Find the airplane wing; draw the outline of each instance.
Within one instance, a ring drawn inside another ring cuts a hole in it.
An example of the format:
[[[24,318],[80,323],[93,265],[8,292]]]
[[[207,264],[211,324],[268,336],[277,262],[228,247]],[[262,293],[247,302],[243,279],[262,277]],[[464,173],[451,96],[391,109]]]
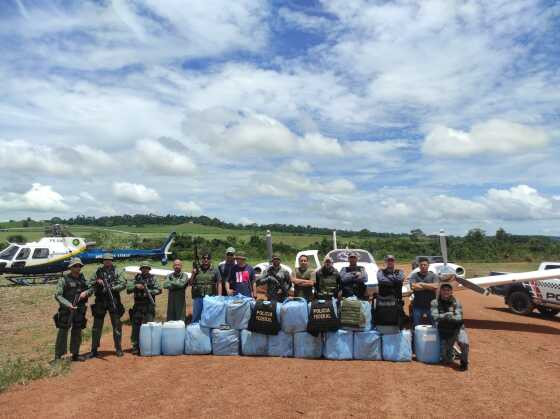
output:
[[[466,287],[480,293],[486,293],[488,288],[493,286],[506,285],[534,280],[538,281],[556,278],[560,278],[560,269],[550,269],[552,270],[531,271],[529,272],[513,273],[501,275],[489,276],[465,279],[455,278],[456,281]]]
[[[173,272],[173,270],[156,268],[152,268],[149,273],[157,277],[160,277],[164,278],[169,274]],[[140,267],[138,266],[129,266],[125,267],[125,272],[126,276],[131,278],[135,275],[139,273],[140,273]],[[191,275],[188,271],[187,273],[189,280],[191,276]]]

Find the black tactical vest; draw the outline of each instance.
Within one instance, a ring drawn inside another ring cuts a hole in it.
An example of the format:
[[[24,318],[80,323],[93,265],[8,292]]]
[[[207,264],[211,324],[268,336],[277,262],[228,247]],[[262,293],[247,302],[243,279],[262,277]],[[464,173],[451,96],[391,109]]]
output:
[[[75,278],[69,274],[64,277],[65,281],[63,296],[66,300],[73,304],[76,298],[76,296],[87,289],[86,279],[81,272],[79,277]],[[85,300],[81,300],[78,302],[78,306],[84,306],[86,302]]]
[[[311,303],[308,322],[307,330],[311,335],[317,336],[321,332],[335,331],[339,329],[340,323],[335,311],[332,300],[316,300]]]
[[[217,285],[215,281],[215,273],[214,269],[210,266],[205,272],[201,268],[196,275],[192,288],[192,294],[193,298],[202,298],[207,295],[211,296],[216,295],[217,291]]]
[[[376,298],[374,320],[376,325],[389,326],[401,326],[402,317],[401,316],[402,311],[400,302],[394,295],[382,296],[380,295]]]
[[[277,303],[274,301],[257,301],[252,311],[251,318],[248,325],[248,330],[258,333],[269,335],[277,335],[281,328],[279,320],[277,316]]]
[[[113,287],[115,284],[117,276],[116,271],[114,267],[108,270],[102,267],[97,269],[95,276],[95,279],[105,277],[109,285],[109,287]],[[96,301],[101,300],[108,302],[109,298],[108,294],[103,292],[103,287],[99,285],[95,285],[95,293]],[[117,292],[113,292],[113,296],[115,300],[115,302],[120,301],[120,293]]]
[[[438,321],[438,331],[441,338],[446,339],[453,337],[459,330],[463,324],[463,321],[459,321],[452,319],[442,319]],[[455,313],[456,305],[454,297],[446,301],[438,297],[438,313],[443,314],[449,312]]]
[[[142,274],[137,274],[134,280],[135,284],[144,284],[148,289],[140,290],[140,289],[134,287],[134,304],[149,304],[150,302],[149,298],[147,294],[148,290],[149,289],[153,289],[155,281],[154,276],[150,274],[146,277],[142,277]],[[152,295],[155,302],[156,295]]]

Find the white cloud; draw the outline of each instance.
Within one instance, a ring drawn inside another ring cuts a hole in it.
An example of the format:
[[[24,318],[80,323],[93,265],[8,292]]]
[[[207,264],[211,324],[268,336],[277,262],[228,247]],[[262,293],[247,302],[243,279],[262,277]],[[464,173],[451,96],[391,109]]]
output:
[[[176,208],[190,216],[190,215],[195,216],[201,215],[203,211],[201,207],[196,203],[193,201],[184,202],[186,201],[179,201],[175,206]]]
[[[69,209],[63,196],[52,189],[52,186],[48,185],[43,185],[39,183],[33,183],[31,189],[22,194],[14,193],[9,193],[1,197],[0,202],[0,210],[13,210],[36,211],[42,212],[47,211],[65,211]]]
[[[35,144],[22,140],[0,140],[0,166],[6,169],[28,173],[43,173],[55,175],[67,175],[74,174],[87,175],[101,171],[109,167],[114,160],[104,151],[84,145],[77,145],[72,147],[60,146],[54,146],[43,144]]]
[[[114,196],[123,201],[132,203],[143,204],[158,201],[160,198],[156,190],[147,187],[141,184],[130,183],[126,182],[115,182],[112,187],[112,191]]]
[[[549,137],[545,130],[501,120],[494,119],[483,123],[475,124],[469,132],[456,130],[442,126],[436,126],[427,136],[422,146],[423,153],[431,155],[462,157],[485,153],[502,154],[511,154],[523,151],[542,148],[549,144]]]
[[[193,173],[196,169],[196,165],[188,154],[190,150],[180,143],[169,139],[152,140],[148,139],[144,139],[137,142],[135,147],[138,163],[154,173],[164,175],[188,175]]]
[[[552,199],[542,195],[535,189],[527,185],[519,185],[506,190],[502,190],[493,188],[488,191],[483,201],[495,217],[507,220],[520,220],[539,219],[560,218],[560,205]]]

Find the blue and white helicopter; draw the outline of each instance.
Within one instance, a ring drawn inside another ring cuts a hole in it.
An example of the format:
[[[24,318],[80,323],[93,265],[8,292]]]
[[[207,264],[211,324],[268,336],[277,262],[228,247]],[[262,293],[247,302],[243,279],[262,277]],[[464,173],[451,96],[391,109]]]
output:
[[[63,237],[55,236],[42,238],[38,241],[22,244],[10,243],[5,249],[0,252],[0,275],[4,275],[4,278],[17,285],[29,285],[39,279],[42,284],[57,278],[63,272],[68,269],[68,265],[72,257],[80,257],[83,264],[101,263],[103,253],[112,253],[114,260],[138,258],[145,259],[159,259],[165,264],[170,254],[170,248],[176,237],[176,233],[172,232],[166,239],[160,247],[149,249],[132,249],[126,248],[109,250],[100,248],[93,248],[94,243],[87,243],[82,237]]]

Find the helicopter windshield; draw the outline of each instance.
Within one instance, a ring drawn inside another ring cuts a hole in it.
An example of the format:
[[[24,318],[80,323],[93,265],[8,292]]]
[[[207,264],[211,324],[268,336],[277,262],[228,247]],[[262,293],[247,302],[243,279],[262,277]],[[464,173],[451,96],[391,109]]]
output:
[[[333,263],[344,262],[348,262],[348,255],[351,250],[334,250],[329,252],[327,256],[332,257]],[[373,263],[373,259],[369,253],[364,251],[357,251],[353,250],[358,254],[358,262]]]
[[[11,260],[15,255],[19,249],[19,247],[15,245],[10,245],[4,250],[0,253],[0,259],[9,260]]]

